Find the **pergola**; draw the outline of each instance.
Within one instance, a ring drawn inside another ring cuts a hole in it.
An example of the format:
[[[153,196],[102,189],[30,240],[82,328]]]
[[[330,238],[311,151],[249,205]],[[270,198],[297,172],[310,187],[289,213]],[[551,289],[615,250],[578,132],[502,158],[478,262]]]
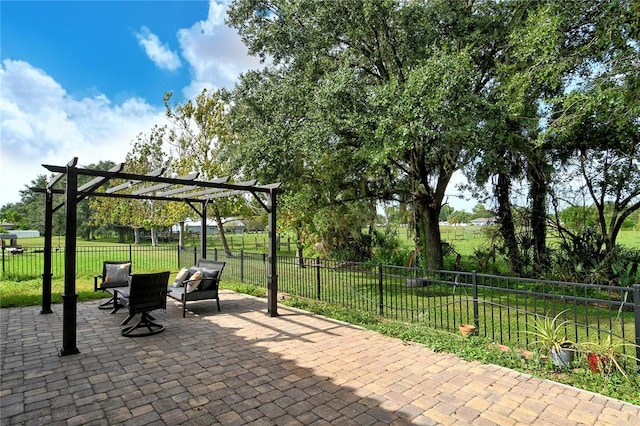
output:
[[[89,196],[144,200],[170,201],[187,203],[201,219],[201,257],[206,258],[206,235],[207,205],[211,199],[251,194],[268,213],[269,235],[268,255],[269,259],[268,288],[268,305],[267,314],[272,317],[277,316],[277,293],[278,287],[276,249],[276,195],[281,183],[260,185],[255,181],[229,183],[229,176],[205,181],[197,180],[199,174],[195,172],[182,177],[163,177],[164,169],[159,169],[145,175],[123,172],[124,164],[120,164],[106,171],[77,167],[77,156],[65,166],[43,165],[46,169],[55,174],[53,178],[44,189],[35,189],[45,193],[44,265],[42,295],[42,314],[51,313],[52,251],[52,237],[53,213],[65,205],[66,230],[65,237],[65,269],[63,303],[63,345],[59,355],[64,356],[79,353],[76,342],[77,321],[76,264],[76,246],[77,204]],[[64,194],[64,201],[54,207],[53,194]],[[78,187],[78,176],[90,176],[94,179]],[[66,176],[65,189],[53,189],[54,185]],[[124,180],[124,183],[107,188],[106,184],[113,179]]]

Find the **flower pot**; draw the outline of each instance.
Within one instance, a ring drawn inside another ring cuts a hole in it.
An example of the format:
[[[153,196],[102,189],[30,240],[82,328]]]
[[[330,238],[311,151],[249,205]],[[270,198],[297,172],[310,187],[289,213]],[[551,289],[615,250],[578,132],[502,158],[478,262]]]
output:
[[[406,287],[410,288],[417,287],[424,287],[427,281],[425,278],[407,278],[406,281]]]
[[[596,373],[601,373],[601,368],[606,362],[606,356],[601,355],[594,353],[587,353],[586,358],[587,356],[588,365],[591,372]]]
[[[475,335],[477,331],[476,327],[473,325],[465,324],[461,324],[460,326],[459,324],[459,329],[462,335],[462,336]]]
[[[551,347],[549,352],[550,358],[554,365],[558,367],[565,368],[569,366],[573,360],[575,353],[572,343],[564,343],[560,345],[560,349],[558,349],[554,346]]]

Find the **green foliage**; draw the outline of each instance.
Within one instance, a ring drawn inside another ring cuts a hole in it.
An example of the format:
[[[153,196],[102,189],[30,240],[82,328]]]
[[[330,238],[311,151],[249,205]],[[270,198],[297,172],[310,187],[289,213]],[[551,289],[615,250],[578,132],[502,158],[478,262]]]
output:
[[[597,358],[598,368],[601,369],[603,374],[608,377],[612,376],[614,372],[618,372],[627,379],[630,379],[629,374],[625,368],[623,360],[630,363],[635,367],[640,360],[635,357],[635,353],[636,345],[613,338],[609,333],[605,339],[601,339],[597,341],[587,341],[581,342],[577,347],[579,352],[586,356],[593,353]]]
[[[401,242],[398,237],[397,233],[387,228],[388,229],[382,230],[375,229],[372,234],[373,254],[372,262],[381,264],[402,266],[406,265],[410,254],[410,250],[402,247]]]
[[[256,297],[266,297],[266,289],[261,287],[257,287],[252,285],[230,282],[226,281],[221,283],[221,288],[228,289],[237,292],[250,295]]]
[[[547,315],[535,316],[531,329],[523,332],[530,335],[535,339],[531,343],[532,345],[536,345],[546,350],[553,348],[557,351],[559,351],[564,343],[573,343],[566,340],[565,328],[569,323],[569,321],[559,321],[560,317],[564,315],[566,311],[560,312],[552,318]]]

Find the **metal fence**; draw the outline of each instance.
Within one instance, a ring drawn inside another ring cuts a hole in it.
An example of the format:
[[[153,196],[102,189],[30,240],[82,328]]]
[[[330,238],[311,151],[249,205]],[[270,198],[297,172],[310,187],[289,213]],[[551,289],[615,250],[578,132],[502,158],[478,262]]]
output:
[[[530,333],[536,316],[554,316],[560,313],[567,339],[576,342],[613,338],[631,344],[622,348],[630,355],[640,358],[640,284],[623,287],[518,278],[458,271],[427,270],[366,263],[346,262],[278,255],[278,282],[279,292],[330,303],[400,321],[418,323],[435,328],[454,331],[463,323],[475,325],[480,335],[502,344],[513,344],[522,347],[531,343]],[[115,246],[111,247],[79,247],[77,254],[77,275],[92,275],[101,271],[103,260],[131,260],[134,272],[168,269],[174,271],[195,264],[200,255],[200,247],[183,250],[169,246]],[[267,287],[268,261],[266,254],[237,251],[226,253],[218,249],[208,249],[207,258],[226,261],[222,280]],[[2,263],[3,273],[37,276],[42,273],[42,251],[35,249],[21,255],[3,256]],[[64,252],[60,250],[52,254],[53,275],[61,275],[64,271]]]
[[[107,260],[118,261],[131,261],[133,266],[133,272],[148,272],[164,270],[174,270],[178,267],[179,251],[176,246],[160,246],[156,247],[133,245],[120,245],[116,246],[84,246],[76,248],[76,276],[91,276],[101,273],[103,262]],[[38,277],[42,275],[44,266],[44,248],[26,248],[20,255],[8,255],[3,250],[1,261],[2,275],[29,277]],[[51,259],[53,276],[64,276],[65,260],[65,251],[64,247],[53,249]]]
[[[640,359],[640,284],[624,287],[529,279],[456,271],[430,270],[364,263],[331,261],[318,258],[298,258],[290,256],[278,256],[278,291],[301,297],[326,302],[404,322],[420,323],[430,327],[455,332],[460,324],[474,324],[481,335],[497,343],[526,347],[532,343],[531,331],[536,317],[561,315],[567,340],[575,342],[600,341],[609,337],[629,344],[622,347],[624,353]],[[267,256],[238,252],[228,256],[214,249],[207,256],[226,261],[225,276],[228,280],[266,287],[268,270]]]

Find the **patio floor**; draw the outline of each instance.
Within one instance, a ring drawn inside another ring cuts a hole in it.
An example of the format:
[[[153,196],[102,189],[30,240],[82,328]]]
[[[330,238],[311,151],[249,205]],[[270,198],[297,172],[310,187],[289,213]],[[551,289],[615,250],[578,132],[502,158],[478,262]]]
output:
[[[266,316],[267,300],[230,292],[221,293],[222,312],[218,313],[214,301],[193,302],[184,320],[178,303],[168,300],[167,312],[154,312],[157,321],[165,325],[167,330],[157,335],[133,339],[120,336],[119,322],[127,315],[124,309],[113,315],[97,308],[98,301],[77,304],[77,344],[80,354],[61,357],[57,355],[62,343],[62,305],[53,305],[54,314],[40,315],[40,307],[0,309],[1,370],[0,385],[0,421],[2,425],[26,424],[103,425],[118,424],[201,425],[381,425],[398,424],[441,425],[623,425],[640,424],[640,407],[492,365],[463,361],[450,354],[436,353],[418,344],[411,344],[305,312],[279,305],[279,318]]]

